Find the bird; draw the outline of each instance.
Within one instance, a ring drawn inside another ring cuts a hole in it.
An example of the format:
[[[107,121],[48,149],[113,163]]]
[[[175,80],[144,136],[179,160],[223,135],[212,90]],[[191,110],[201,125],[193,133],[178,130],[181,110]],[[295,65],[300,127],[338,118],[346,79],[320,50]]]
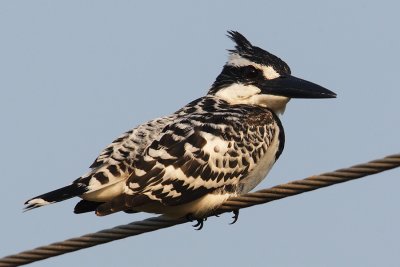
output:
[[[93,211],[99,217],[122,211],[129,213],[143,212],[159,214],[173,218],[185,217],[192,221],[197,220],[196,228],[202,229],[204,220],[224,203],[228,198],[242,195],[254,189],[266,176],[283,151],[285,142],[284,129],[279,118],[284,112],[287,104],[291,98],[336,98],[335,93],[317,84],[292,76],[289,66],[280,58],[254,45],[237,31],[228,31],[227,35],[234,43],[234,49],[228,50],[228,59],[222,70],[210,87],[206,95],[191,102],[171,115],[153,119],[124,133],[105,148],[90,166],[90,171],[66,186],[30,199],[25,202],[25,210],[29,210],[75,197],[81,198],[74,208],[74,213],[79,214]],[[239,214],[237,209],[233,217],[235,223]]]

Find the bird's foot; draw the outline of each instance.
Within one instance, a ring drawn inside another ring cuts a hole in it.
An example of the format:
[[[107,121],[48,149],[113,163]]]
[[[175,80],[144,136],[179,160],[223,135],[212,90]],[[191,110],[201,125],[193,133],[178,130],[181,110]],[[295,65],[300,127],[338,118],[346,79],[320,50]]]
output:
[[[237,222],[239,215],[239,210],[233,210],[234,217],[233,215],[232,219],[233,217],[233,221],[230,223],[231,225]]]
[[[207,217],[205,218],[197,218],[192,215],[193,214],[188,214],[186,217],[187,220],[191,222],[196,221],[197,221],[197,223],[191,226],[195,227],[195,230],[200,230],[202,229],[204,225],[204,221],[208,220],[207,219]]]

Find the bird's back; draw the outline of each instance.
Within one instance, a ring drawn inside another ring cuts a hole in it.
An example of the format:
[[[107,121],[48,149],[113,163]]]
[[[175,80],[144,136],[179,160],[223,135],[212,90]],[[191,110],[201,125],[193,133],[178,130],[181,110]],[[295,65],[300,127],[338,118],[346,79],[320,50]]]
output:
[[[83,199],[97,201],[108,201],[116,194],[121,193],[123,189],[123,183],[135,170],[134,164],[153,140],[157,138],[165,126],[172,122],[178,116],[174,114],[173,115],[152,120],[124,133],[116,139],[108,146],[102,150],[100,154],[90,166],[91,170],[86,174],[80,177],[73,182],[87,187],[88,191],[83,195]],[[116,186],[116,191],[109,190],[111,186]]]

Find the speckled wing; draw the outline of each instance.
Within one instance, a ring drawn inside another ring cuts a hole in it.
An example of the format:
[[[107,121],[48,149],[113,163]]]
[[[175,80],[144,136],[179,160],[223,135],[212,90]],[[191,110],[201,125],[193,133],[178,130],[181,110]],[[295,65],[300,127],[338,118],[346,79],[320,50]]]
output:
[[[124,182],[134,172],[133,164],[155,137],[159,135],[165,125],[173,121],[176,115],[172,116],[156,119],[135,128],[125,133],[115,140],[107,147],[103,150],[90,167],[91,171],[72,182],[86,188],[86,192],[81,196],[84,200],[79,203],[75,209],[77,213],[93,210],[92,205],[96,205],[87,201],[103,202],[111,199],[122,192]],[[115,188],[112,190],[109,188]],[[122,184],[117,186],[117,184]]]
[[[213,103],[219,107],[211,111],[199,109],[195,112],[182,116],[164,128],[157,139],[152,142],[135,164],[135,171],[129,178],[126,183],[125,193],[100,209],[99,215],[135,207],[153,202],[158,202],[168,206],[173,206],[185,204],[217,190],[236,191],[241,179],[247,176],[266,152],[274,136],[274,119],[272,114],[269,110],[260,108],[252,108],[245,106],[234,109],[228,106],[224,109],[223,103]]]
[[[244,157],[241,157],[235,150],[235,142],[228,132],[223,133],[221,127],[208,125],[193,127],[189,123],[181,122],[170,125],[161,138],[150,145],[141,161],[136,164],[136,173],[129,178],[127,185],[130,189],[127,193],[133,195],[144,194],[150,199],[169,206],[185,204],[217,189],[223,187],[233,186],[237,184],[239,178],[247,173],[251,163]]]

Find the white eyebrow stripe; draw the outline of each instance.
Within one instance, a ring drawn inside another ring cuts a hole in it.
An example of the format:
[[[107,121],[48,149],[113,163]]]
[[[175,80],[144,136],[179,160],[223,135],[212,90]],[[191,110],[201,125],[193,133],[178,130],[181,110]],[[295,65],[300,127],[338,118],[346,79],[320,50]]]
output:
[[[263,72],[264,77],[269,80],[274,79],[280,77],[280,74],[271,66],[266,66],[256,63],[253,62],[247,59],[242,57],[239,54],[234,53],[230,54],[229,59],[226,65],[239,67],[252,65],[253,66],[258,69],[262,70]]]
[[[255,63],[247,59],[242,57],[239,55],[235,53],[231,53],[233,54],[230,54],[229,59],[227,65],[241,67],[241,66],[245,66],[252,65],[256,67],[256,65],[260,65]]]

